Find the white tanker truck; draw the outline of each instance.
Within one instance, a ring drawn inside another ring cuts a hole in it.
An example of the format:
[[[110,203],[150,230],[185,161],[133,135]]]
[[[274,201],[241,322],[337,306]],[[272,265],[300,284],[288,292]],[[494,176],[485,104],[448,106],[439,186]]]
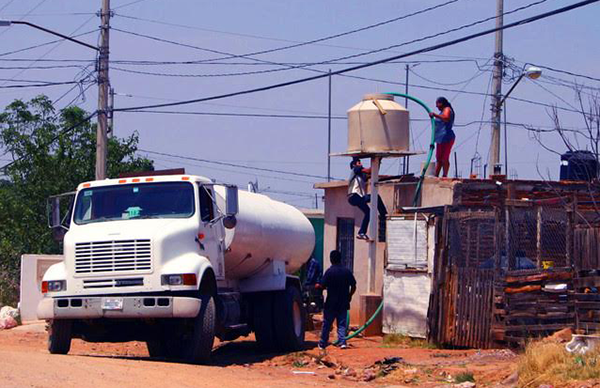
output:
[[[208,361],[215,336],[222,340],[231,340],[254,332],[259,345],[267,350],[294,351],[303,346],[305,311],[302,302],[299,278],[291,276],[309,258],[314,246],[314,231],[308,219],[297,209],[262,195],[238,190],[235,186],[217,184],[203,177],[188,175],[159,175],[94,181],[80,184],[65,223],[60,220],[58,206],[52,209],[52,228],[69,229],[64,235],[64,261],[49,268],[43,277],[42,288],[45,297],[38,306],[38,317],[49,321],[48,350],[54,354],[67,354],[73,337],[93,342],[145,341],[150,355],[203,363]]]

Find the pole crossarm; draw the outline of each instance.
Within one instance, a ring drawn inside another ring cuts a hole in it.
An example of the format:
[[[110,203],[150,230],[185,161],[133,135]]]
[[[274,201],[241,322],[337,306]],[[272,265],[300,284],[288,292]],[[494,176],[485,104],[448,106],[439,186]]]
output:
[[[78,44],[97,51],[101,50],[97,47],[76,39],[60,33],[32,23],[25,21],[0,21],[0,26],[10,26],[11,24],[24,25],[40,30],[47,33],[51,34]]]

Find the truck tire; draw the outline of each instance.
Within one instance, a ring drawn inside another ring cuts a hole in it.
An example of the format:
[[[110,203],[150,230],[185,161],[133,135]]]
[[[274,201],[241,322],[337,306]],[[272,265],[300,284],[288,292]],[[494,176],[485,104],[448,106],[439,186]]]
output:
[[[306,312],[304,307],[300,290],[294,286],[288,286],[285,291],[276,292],[274,296],[274,311],[277,311],[276,318],[274,315],[274,323],[273,325],[278,349],[282,351],[298,351],[304,348]]]
[[[273,302],[272,293],[265,292],[256,294],[253,299],[253,327],[258,347],[263,351],[272,351],[275,347],[275,343],[273,311]]]
[[[205,364],[209,361],[214,342],[215,334],[216,310],[214,296],[202,296],[202,305],[196,318],[193,319],[193,326],[190,338],[182,342],[184,360],[191,363]]]
[[[71,345],[72,333],[72,320],[51,320],[49,326],[48,345],[48,349],[51,354],[68,354]]]

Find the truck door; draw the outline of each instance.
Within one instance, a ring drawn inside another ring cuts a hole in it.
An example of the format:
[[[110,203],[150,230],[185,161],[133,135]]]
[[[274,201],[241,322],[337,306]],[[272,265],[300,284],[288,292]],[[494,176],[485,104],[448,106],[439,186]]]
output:
[[[224,237],[222,229],[218,210],[215,199],[215,194],[212,186],[208,185],[199,185],[199,191],[200,213],[201,222],[199,235],[204,235],[202,239],[199,238],[200,247],[202,254],[207,256],[211,262],[217,279],[224,279],[224,256],[223,252],[224,242]]]

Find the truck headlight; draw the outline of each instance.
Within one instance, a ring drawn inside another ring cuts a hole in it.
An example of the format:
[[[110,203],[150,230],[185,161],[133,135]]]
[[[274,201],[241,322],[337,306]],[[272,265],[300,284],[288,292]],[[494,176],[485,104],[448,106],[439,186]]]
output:
[[[41,286],[41,290],[43,294],[45,294],[49,292],[57,292],[66,290],[66,281],[64,280],[59,280],[57,281],[43,281]]]
[[[161,284],[163,285],[178,286],[182,286],[186,285],[187,286],[196,285],[196,281],[197,279],[196,274],[190,273],[192,274],[184,274],[166,275],[162,275],[161,280]]]

